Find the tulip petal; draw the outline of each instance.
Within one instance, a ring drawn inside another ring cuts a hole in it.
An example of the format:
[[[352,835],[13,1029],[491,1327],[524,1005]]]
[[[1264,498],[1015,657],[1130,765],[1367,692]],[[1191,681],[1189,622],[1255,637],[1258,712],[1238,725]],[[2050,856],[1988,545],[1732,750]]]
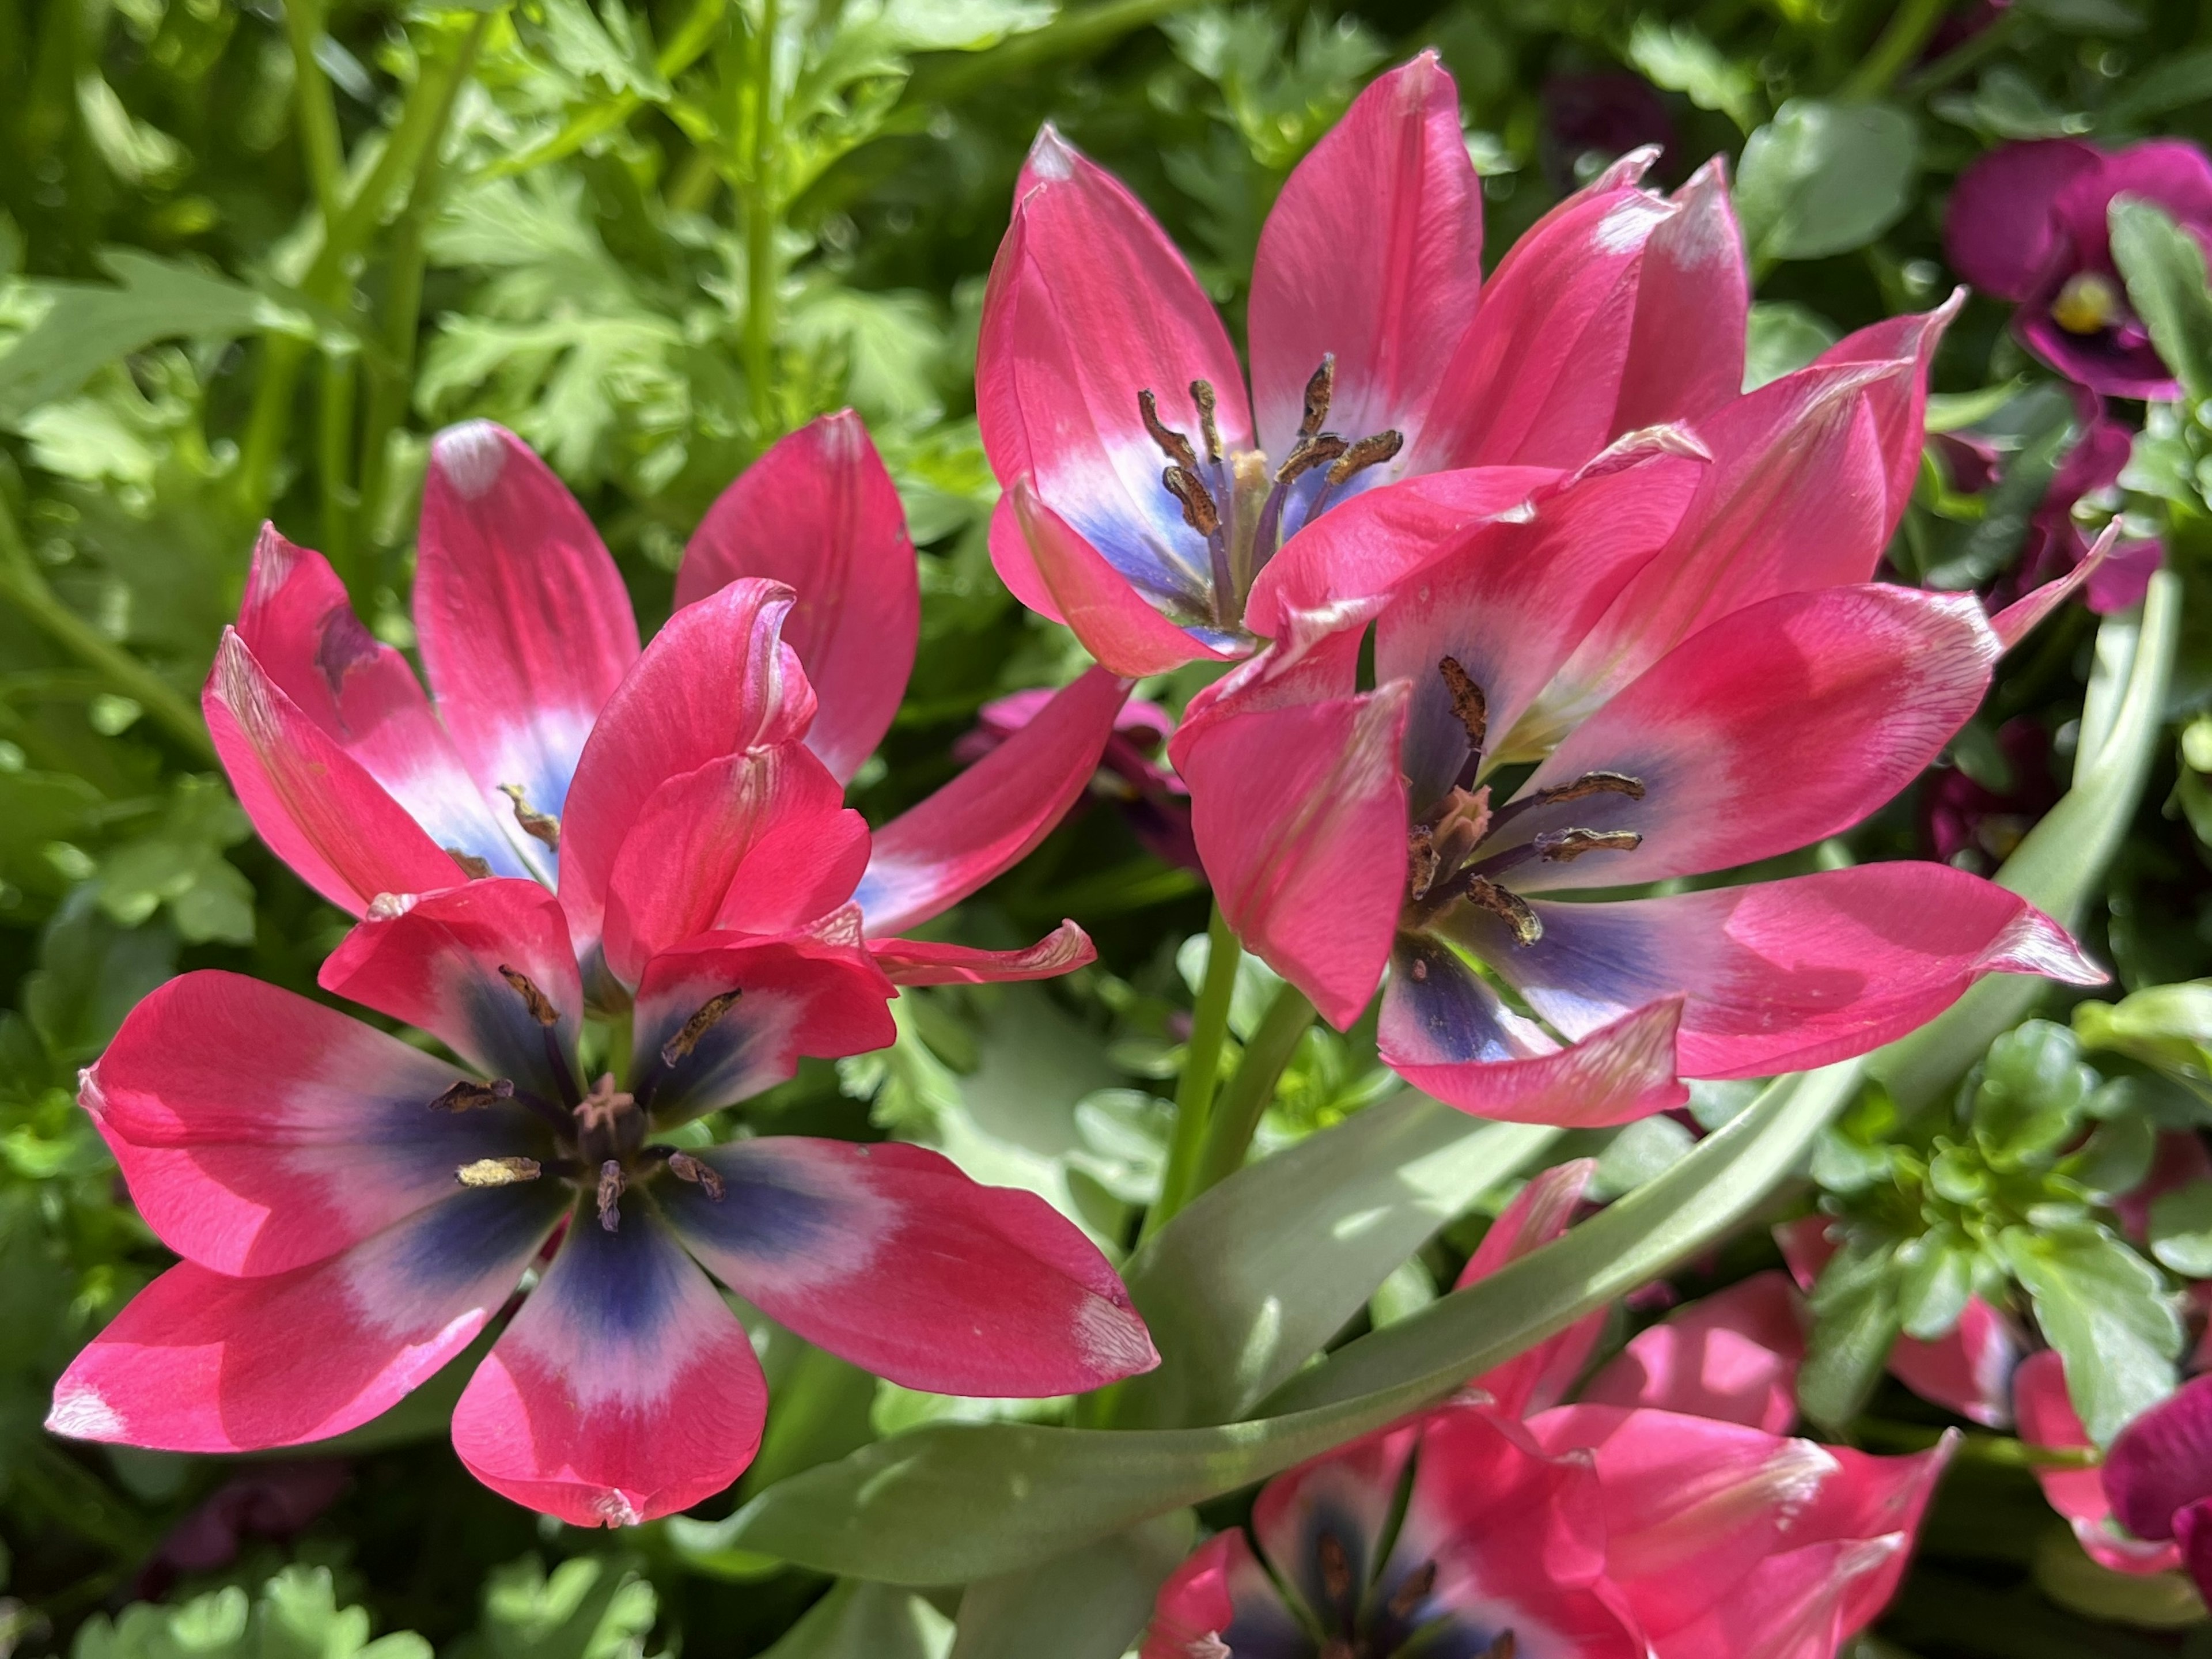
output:
[[[1419,1561],[1396,1562],[1377,1557],[1390,1542],[1391,1522],[1409,1462],[1424,1437],[1421,1421],[1414,1419],[1360,1438],[1279,1475],[1263,1488],[1253,1507],[1250,1528],[1261,1554],[1276,1576],[1327,1630],[1351,1626],[1374,1581],[1400,1577]]]
[[[1093,668],[1060,690],[1027,725],[946,785],[874,833],[870,864],[857,894],[871,938],[888,937],[939,914],[981,888],[1033,850],[1082,795],[1097,766],[1130,685],[1103,668]]]
[[[2182,1565],[2182,1550],[2172,1540],[2152,1541],[2128,1536],[2116,1525],[2100,1468],[2039,1466],[2032,1470],[2052,1509],[2067,1520],[2085,1552],[2100,1565],[2117,1571],[2142,1574],[2168,1571]],[[2039,1448],[2088,1451],[2094,1445],[2069,1396],[2063,1358],[2054,1350],[2042,1350],[2023,1360],[2012,1376],[2013,1401],[2021,1441]]]
[[[1249,308],[1254,397],[1262,449],[1278,459],[1290,453],[1304,410],[1304,390],[1327,353],[1336,360],[1328,427],[1352,440],[1390,428],[1409,433],[1419,427],[1455,343],[1474,318],[1480,288],[1481,191],[1462,131],[1456,86],[1431,50],[1375,80],[1290,175],[1260,236]]]
[[[2004,650],[2008,651],[2101,569],[2117,543],[2121,526],[2117,518],[2109,524],[2081,560],[2067,574],[2039,586],[1990,617],[1990,626]]]
[[[1188,1659],[1225,1649],[1231,1659],[1249,1655],[1300,1654],[1309,1639],[1241,1528],[1231,1528],[1209,1538],[1175,1571],[1160,1590],[1139,1659]]]
[[[1595,1159],[1581,1158],[1553,1166],[1533,1176],[1489,1228],[1453,1287],[1461,1290],[1565,1234],[1597,1167]],[[1601,1310],[1480,1376],[1472,1385],[1491,1397],[1503,1413],[1516,1419],[1559,1403],[1580,1376],[1604,1330],[1607,1315]]]
[[[2127,1424],[2107,1450],[2102,1472],[2104,1490],[2118,1522],[2139,1539],[2161,1540],[2175,1536],[2174,1518],[2179,1511],[2212,1492],[2212,1376],[2200,1376],[2184,1383],[2179,1391]]]
[[[2105,160],[2095,146],[2082,141],[2063,138],[2003,144],[1978,158],[1960,173],[1947,207],[1944,230],[1945,253],[1954,270],[1967,283],[1999,300],[2023,299],[2058,249],[2060,229],[2052,211],[2061,191],[2073,180],[2100,173]]]
[[[1799,1305],[1787,1273],[1771,1269],[1697,1300],[1641,1333],[1580,1392],[1583,1404],[1644,1407],[1735,1423],[1776,1434],[1785,1432],[1796,1420],[1796,1382],[1806,1346]]]
[[[316,891],[338,907],[360,916],[380,892],[410,893],[450,887],[466,878],[461,868],[386,791],[271,680],[234,629],[226,628],[201,700],[210,736],[242,806],[270,848]]]
[[[1849,827],[1887,802],[1930,762],[1980,703],[2000,648],[1976,599],[1874,584],[1778,597],[1701,632],[1653,665],[1577,729],[1523,785],[1515,799],[1530,805],[1488,842],[1493,856],[1566,828],[1638,832],[1643,842],[1633,849],[1606,848],[1565,860],[1534,860],[1514,869],[1510,884],[1527,893],[1624,885],[1720,870],[1801,848]],[[1541,793],[1601,772],[1638,780],[1641,790],[1541,802]]]
[[[817,694],[820,707],[805,741],[841,782],[849,781],[889,730],[912,668],[920,623],[918,567],[898,495],[860,418],[850,410],[823,416],[776,442],[718,497],[692,536],[677,576],[676,604],[685,607],[740,577],[763,577],[788,585],[799,596],[782,628]]]
[[[1815,370],[1865,365],[1883,372],[1869,385],[1865,395],[1885,467],[1886,500],[1882,534],[1884,545],[1895,532],[1918,480],[1926,437],[1924,416],[1933,358],[1952,321],[1965,305],[1966,289],[1959,289],[1931,312],[1890,318],[1853,332],[1820,355],[1811,367]]]
[[[1978,1297],[1969,1300],[1950,1333],[1928,1340],[1901,1337],[1893,1348],[1888,1364],[1891,1373],[1920,1397],[1985,1426],[2002,1429],[2011,1425],[2010,1377],[2026,1344],[2023,1335],[2011,1317]]]
[[[489,1077],[507,1079],[547,1100],[568,1099],[575,1085],[574,1059],[582,1024],[583,993],[559,901],[533,881],[503,879],[477,882],[440,894],[380,907],[348,934],[318,975],[322,988],[432,1033]],[[557,1023],[540,1024],[528,993],[506,975],[521,974],[544,998]]]
[[[445,429],[433,440],[423,489],[413,603],[422,659],[441,713],[471,773],[486,791],[517,785],[534,811],[562,815],[574,772],[595,717],[640,655],[637,632],[626,588],[596,531],[574,497],[520,438],[489,422],[474,421]]]
[[[517,1502],[580,1527],[633,1525],[692,1506],[734,1482],[760,1444],[768,1401],[765,1382],[744,1328],[643,1199],[634,1193],[620,1204],[618,1231],[608,1231],[586,1206],[578,1210],[550,1267],[464,1391],[452,1420],[454,1449],[477,1480]]]
[[[1724,161],[1717,157],[1698,170],[1669,202],[1672,212],[1650,232],[1638,272],[1634,313],[1611,430],[1617,433],[1705,416],[1739,397],[1742,382],[1750,295],[1749,273],[1741,231],[1729,194]]]
[[[569,1189],[556,1182],[459,1192],[330,1260],[269,1276],[233,1279],[188,1261],[169,1270],[133,1300],[73,1362],[58,1382],[46,1427],[58,1435],[173,1450],[222,1453],[301,1443],[339,1434],[385,1412],[460,1352],[500,1308],[556,1220]]]
[[[1036,944],[1018,951],[987,951],[953,944],[898,939],[872,942],[869,948],[878,964],[895,985],[911,986],[961,983],[977,984],[1057,977],[1096,960],[1097,951],[1088,935],[1070,919]]]
[[[663,1196],[671,1224],[693,1255],[733,1291],[806,1340],[903,1386],[969,1396],[1045,1396],[1085,1391],[1153,1367],[1158,1358],[1118,1276],[1076,1228],[1032,1193],[977,1185],[940,1155],[911,1145],[770,1137],[696,1154],[721,1176],[723,1196],[672,1182]]]
[[[1622,1123],[1681,1105],[1688,1095],[1674,1073],[1675,1033],[1682,1006],[1679,999],[1655,1002],[1562,1049],[1533,1023],[1511,1012],[1455,953],[1431,939],[1400,935],[1383,1000],[1379,1033],[1380,1056],[1407,1082],[1438,1099],[1485,1118],[1591,1128]]]

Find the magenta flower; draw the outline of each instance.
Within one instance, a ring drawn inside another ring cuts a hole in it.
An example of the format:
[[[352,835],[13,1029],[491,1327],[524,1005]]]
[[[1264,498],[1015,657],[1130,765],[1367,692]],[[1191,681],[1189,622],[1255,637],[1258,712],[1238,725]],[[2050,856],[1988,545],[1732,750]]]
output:
[[[700,592],[641,655],[613,566],[574,503],[517,440],[490,427],[460,428],[437,441],[421,540],[417,616],[439,705],[354,621],[324,561],[264,534],[239,631],[227,635],[205,696],[210,724],[241,799],[277,852],[330,897],[366,915],[321,971],[323,987],[438,1037],[459,1066],[291,993],[224,972],[186,974],[142,1002],[83,1081],[82,1095],[154,1231],[185,1259],[130,1304],[58,1381],[48,1426],[73,1437],[204,1452],[321,1440],[380,1414],[467,1346],[534,1270],[538,1279],[461,1395],[452,1431],[463,1462],[495,1491],[577,1524],[630,1523],[691,1505],[735,1480],[760,1443],[766,1389],[749,1340],[714,1279],[808,1340],[915,1389],[1043,1396],[1092,1388],[1156,1363],[1118,1276],[1078,1231],[1032,1194],[981,1187],[921,1148],[781,1137],[708,1147],[683,1126],[792,1075],[799,1057],[850,1055],[890,1042],[892,982],[1036,975],[1083,959],[1088,941],[1068,927],[1030,951],[997,954],[866,936],[944,908],[1033,845],[1089,777],[1124,688],[1101,674],[1079,683],[1017,739],[872,840],[831,769],[857,766],[889,720],[910,651],[913,568],[888,483],[848,417],[799,434],[738,483],[696,542],[684,580]],[[587,1002],[627,1030],[594,1079],[581,1049]],[[811,602],[757,574],[756,535],[812,591]],[[801,662],[847,678],[815,694]]]
[[[1960,176],[1948,210],[1944,239],[1951,266],[1973,287],[2018,306],[2013,325],[2018,336],[2057,370],[2098,394],[2137,398],[2172,398],[2179,386],[2132,310],[2110,248],[2107,209],[2118,195],[2142,198],[2164,209],[2212,251],[2212,161],[2185,140],[2154,140],[2113,152],[2074,138],[2008,143],[1979,158]]]
[[[2128,1425],[2111,1445],[2102,1468],[2102,1486],[2114,1520],[2135,1539],[2152,1545],[2171,1543],[2200,1589],[2212,1595],[2212,1376],[2199,1376]],[[2151,1559],[2162,1567],[2170,1559],[2161,1553]]]
[[[1735,399],[1742,377],[1747,277],[1719,167],[1705,168],[1671,199],[1638,186],[1653,154],[1636,152],[1545,217],[1482,283],[1480,183],[1467,156],[1452,80],[1430,52],[1376,81],[1290,178],[1261,236],[1249,303],[1251,395],[1222,322],[1182,257],[1129,191],[1046,129],[1031,152],[987,294],[977,366],[982,441],[1006,493],[992,526],[994,563],[1024,604],[1070,626],[1102,663],[1127,674],[1244,654],[1269,628],[1246,611],[1247,595],[1272,560],[1325,514],[1392,480],[1462,466],[1576,469],[1624,434],[1704,415]]]
[[[2130,1535],[2117,1523],[2103,1474],[2099,1468],[2038,1466],[2033,1471],[2051,1508],[2066,1519],[2084,1552],[2100,1565],[2114,1571],[2144,1576],[2182,1566],[2182,1553],[2169,1528],[2166,1536],[2154,1540]],[[2093,1450],[2094,1443],[2075,1410],[2068,1389],[2063,1359],[2056,1351],[2044,1350],[2024,1359],[2014,1375],[2013,1389],[2019,1436],[2023,1442],[2041,1448],[2081,1451]]]

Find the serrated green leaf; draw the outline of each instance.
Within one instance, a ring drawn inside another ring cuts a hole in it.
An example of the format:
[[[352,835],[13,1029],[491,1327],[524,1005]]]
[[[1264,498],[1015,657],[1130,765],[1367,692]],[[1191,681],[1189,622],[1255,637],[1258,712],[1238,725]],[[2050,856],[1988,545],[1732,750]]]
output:
[[[2150,334],[2153,345],[2195,404],[2212,398],[2212,291],[2208,291],[2206,257],[2202,246],[2157,204],[2123,195],[2114,199],[2108,211],[2113,258],[2126,283],[2130,305]]]
[[[1726,114],[1743,132],[1752,131],[1765,113],[1759,82],[1749,63],[1724,54],[1694,24],[1685,21],[1667,22],[1646,15],[1638,18],[1632,28],[1627,52],[1629,61],[1655,84],[1687,95],[1698,107]]]
[[[412,1633],[395,1633],[371,1642],[369,1613],[359,1607],[339,1608],[330,1570],[293,1565],[269,1581],[255,1601],[234,1585],[176,1606],[133,1605],[112,1620],[97,1614],[80,1628],[71,1649],[72,1659],[430,1659],[431,1646]]]
[[[1952,1330],[1972,1296],[1976,1250],[1953,1228],[1942,1226],[1911,1242],[1899,1252],[1902,1270],[1898,1285],[1898,1313],[1904,1334],[1928,1341]]]
[[[2199,1182],[2160,1194],[2153,1203],[2149,1213],[2148,1238],[2152,1255],[2165,1267],[2191,1279],[2212,1278],[2212,1182]]]
[[[1969,1083],[1966,1103],[1976,1139],[1990,1162],[1999,1167],[2015,1167],[2044,1160],[2077,1133],[2100,1078],[2080,1057],[2080,1047],[2070,1028],[2033,1019],[1998,1038]]]
[[[652,1587],[625,1559],[584,1555],[561,1563],[549,1577],[538,1558],[532,1555],[495,1571],[486,1583],[480,1625],[457,1650],[461,1659],[637,1659],[656,1615],[657,1601]]]
[[[2100,1229],[2082,1228],[2042,1234],[2015,1227],[2002,1235],[2002,1248],[2015,1277],[2032,1297],[2038,1325],[2064,1360],[2069,1394],[2088,1433],[2099,1445],[2107,1444],[2127,1422],[2171,1392],[2175,1383],[2174,1364],[2183,1347],[2184,1329],[2157,1270],[2121,1241]]]
[[[1739,171],[1735,202],[1753,256],[1767,259],[1816,259],[1863,246],[1903,216],[1918,168],[1918,137],[1912,117],[1890,106],[1793,100],[1748,137]]]
[[[1848,1244],[1823,1270],[1810,1298],[1815,1321],[1796,1386],[1800,1403],[1811,1421],[1833,1432],[1860,1413],[1883,1370],[1902,1327],[1899,1297],[1901,1274],[1895,1241]]]

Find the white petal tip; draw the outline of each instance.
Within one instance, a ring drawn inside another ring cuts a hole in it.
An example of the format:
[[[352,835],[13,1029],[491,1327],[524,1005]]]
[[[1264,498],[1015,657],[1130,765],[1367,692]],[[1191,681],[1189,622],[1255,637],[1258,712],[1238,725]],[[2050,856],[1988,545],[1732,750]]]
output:
[[[459,495],[470,501],[480,498],[497,483],[507,459],[507,435],[502,428],[489,421],[474,420],[447,428],[433,438],[431,447],[433,461]]]
[[[111,1442],[123,1438],[125,1426],[120,1415],[92,1388],[80,1384],[65,1393],[58,1391],[45,1425],[48,1431],[64,1437]]]

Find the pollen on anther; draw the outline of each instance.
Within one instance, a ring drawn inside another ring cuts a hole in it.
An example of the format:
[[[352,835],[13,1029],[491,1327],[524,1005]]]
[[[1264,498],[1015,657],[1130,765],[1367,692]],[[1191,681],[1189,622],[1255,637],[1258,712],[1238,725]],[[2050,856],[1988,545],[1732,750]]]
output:
[[[536,810],[529,804],[523,787],[518,784],[504,783],[498,786],[500,792],[509,797],[517,823],[526,834],[557,854],[560,846],[561,825],[559,817]]]
[[[514,1098],[514,1086],[511,1079],[501,1079],[486,1085],[469,1079],[458,1081],[428,1103],[432,1109],[456,1113],[487,1108],[497,1103]]]
[[[694,1051],[697,1045],[740,999],[741,990],[732,989],[709,999],[685,1023],[677,1034],[663,1044],[659,1053],[663,1064],[673,1067]]]
[[[560,1015],[550,1000],[528,976],[502,963],[498,969],[500,975],[523,1000],[532,1018],[542,1026],[550,1027],[558,1024]]]
[[[618,1232],[620,1224],[620,1200],[627,1184],[623,1167],[618,1160],[610,1158],[602,1163],[597,1184],[596,1200],[599,1220],[603,1229],[611,1233]]]
[[[684,1152],[678,1152],[669,1154],[668,1164],[671,1172],[680,1179],[700,1187],[710,1200],[720,1202],[725,1195],[726,1188],[721,1175],[710,1165]]]
[[[542,1172],[538,1161],[525,1157],[484,1158],[458,1167],[455,1176],[461,1185],[474,1188],[496,1188],[538,1179]]]

